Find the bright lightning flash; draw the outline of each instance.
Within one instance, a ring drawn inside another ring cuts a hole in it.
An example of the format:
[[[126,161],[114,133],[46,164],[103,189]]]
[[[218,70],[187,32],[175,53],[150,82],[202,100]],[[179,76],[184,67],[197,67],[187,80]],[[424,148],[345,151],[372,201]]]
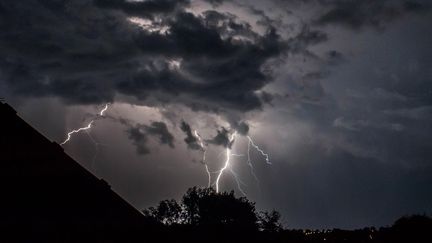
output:
[[[232,144],[235,139],[237,133],[235,131],[231,136],[229,140],[228,146],[227,145],[226,152],[226,158],[224,166],[220,170],[215,183],[216,185],[216,191],[218,194],[219,190],[219,181],[221,177],[222,176],[224,171],[230,166],[231,150],[230,146],[229,145],[233,145]]]
[[[219,170],[217,178],[215,182],[216,188],[216,192],[219,192],[219,181],[225,170],[229,169],[233,176],[237,184],[238,190],[246,197],[246,194],[241,185],[247,186],[239,177],[237,173],[231,168],[231,156],[241,157],[245,155],[239,154],[231,153],[231,148],[227,146],[226,151],[226,160],[224,166]],[[255,175],[255,170],[251,160],[251,156],[250,155],[252,146],[255,149],[264,157],[267,164],[271,165],[272,163],[270,162],[269,155],[262,150],[253,140],[250,136],[247,136],[248,141],[247,154],[247,163],[250,168],[251,173],[254,178],[257,182],[259,188],[260,183],[256,174]],[[236,137],[237,133],[235,131],[231,136],[229,140],[229,144],[232,145]]]
[[[220,170],[215,172],[211,172],[208,165],[206,161],[206,148],[201,137],[197,131],[195,129],[194,134],[198,140],[200,146],[202,151],[203,151],[203,155],[202,162],[205,167],[208,178],[208,183],[207,187],[211,187],[212,186],[211,181],[211,174],[213,173],[217,173],[218,175],[216,182],[215,182],[217,191],[219,188],[219,180],[223,172],[227,167],[230,171],[234,177],[235,180],[238,188],[241,193],[246,196],[245,192],[244,191],[241,186],[241,185],[245,185],[240,179],[238,175],[231,169],[233,168],[228,168],[229,167],[230,160],[230,156],[234,156],[241,157],[245,155],[241,154],[231,154],[230,148],[226,148],[229,150],[226,152],[227,157],[227,161],[225,162],[225,166]],[[232,144],[234,140],[236,134],[233,134],[228,144]]]
[[[69,140],[70,142],[71,136],[72,134],[87,130],[91,128],[94,121],[93,119],[86,127],[78,128],[80,129],[73,130],[67,134],[67,138],[59,145],[62,145],[66,144]]]
[[[199,144],[203,153],[202,163],[204,164],[206,171],[206,172],[208,176],[208,187],[212,186],[211,185],[211,173],[208,166],[206,162],[206,149],[205,147],[202,139],[198,132],[195,129],[194,134],[197,138],[199,142]]]
[[[265,157],[266,163],[270,165],[272,164],[269,159],[269,155],[266,153],[260,148],[256,145],[250,136],[247,136],[248,140],[249,140],[248,149],[248,156],[250,152],[250,145],[251,145],[260,153]],[[250,159],[250,156],[249,157]]]
[[[71,138],[73,134],[78,133],[82,131],[85,131],[91,129],[93,124],[96,119],[95,117],[94,119],[90,121],[90,122],[87,126],[79,128],[70,132],[68,132],[67,137],[60,145],[63,145],[70,141]],[[97,114],[102,117],[108,108],[109,104],[106,104],[104,108]]]
[[[264,156],[266,163],[271,165],[272,164],[269,159],[269,155],[266,153],[254,143],[253,139],[249,136],[247,136],[248,140],[247,151],[247,163],[250,168],[250,171],[256,182],[259,189],[260,189],[260,182],[255,172],[255,169],[252,163],[251,157],[250,154],[251,146],[257,150],[262,156]]]
[[[104,108],[100,111],[99,115],[102,116],[104,115],[104,112],[106,112],[108,108],[109,104],[106,104]]]
[[[246,185],[240,179],[238,175],[231,167],[231,156],[240,157],[246,156],[242,154],[231,153],[231,147],[236,139],[237,133],[236,131],[230,136],[228,145],[226,149],[226,159],[224,165],[219,171],[211,172],[208,165],[206,161],[206,155],[207,149],[204,143],[202,138],[196,130],[194,130],[194,134],[198,141],[201,151],[203,152],[202,163],[205,167],[208,178],[208,187],[215,185],[217,194],[219,191],[219,183],[222,176],[224,172],[228,169],[232,174],[237,184],[238,189],[245,197],[246,194],[240,185]],[[251,152],[251,146],[262,155],[265,159],[266,163],[270,165],[272,164],[269,159],[269,155],[262,150],[253,140],[250,136],[246,136],[248,140],[247,153],[247,163],[250,168],[252,175],[257,182],[259,187],[259,181],[252,163],[250,154]],[[86,131],[90,138],[95,144],[97,146],[96,150],[100,144],[96,142],[88,132],[92,127],[94,122],[96,121],[98,117],[103,117],[109,106],[108,102],[101,111],[97,115],[87,126],[76,129],[71,131],[67,133],[67,138],[59,145],[63,145],[70,141],[73,134],[81,132]],[[211,184],[211,173],[218,173],[215,183]],[[93,159],[93,163],[98,152],[97,150]]]

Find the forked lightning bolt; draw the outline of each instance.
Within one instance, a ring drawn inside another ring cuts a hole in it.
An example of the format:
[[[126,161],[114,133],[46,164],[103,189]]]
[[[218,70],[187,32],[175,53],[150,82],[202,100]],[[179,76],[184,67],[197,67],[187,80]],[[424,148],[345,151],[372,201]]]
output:
[[[195,129],[194,134],[198,140],[200,146],[203,153],[202,162],[205,167],[208,178],[208,183],[207,187],[211,187],[211,174],[213,173],[217,173],[220,175],[222,170],[223,170],[227,169],[225,167],[220,170],[215,172],[211,172],[208,165],[206,161],[206,147],[205,147],[202,139],[198,132]],[[245,185],[240,179],[238,175],[231,169],[233,168],[229,168],[230,172],[232,173],[237,184],[237,186],[239,190],[242,194],[246,196],[245,192],[244,191],[241,187],[241,185]],[[227,152],[227,156],[236,156],[240,157],[245,155],[239,154],[230,154],[230,152]],[[218,184],[219,180],[218,178],[217,181],[215,182],[217,189],[219,188]],[[231,144],[233,141],[233,137],[232,137],[229,143]],[[220,176],[217,177],[219,178]]]
[[[203,151],[203,153],[202,162],[205,167],[207,175],[208,175],[208,186],[206,187],[210,187],[211,185],[211,173],[208,166],[206,162],[206,149],[203,142],[201,137],[197,131],[195,129],[194,134],[197,138],[202,151]]]
[[[237,185],[238,190],[245,196],[247,196],[241,185],[247,186],[241,181],[237,173],[232,170],[231,166],[231,156],[235,156],[240,157],[244,156],[243,154],[239,154],[231,153],[231,148],[228,146],[226,149],[226,158],[224,166],[219,170],[217,178],[215,182],[216,188],[216,192],[219,192],[219,182],[221,177],[226,169],[229,169],[233,175]],[[247,154],[247,163],[250,168],[251,173],[254,178],[257,181],[258,187],[260,183],[255,171],[254,167],[252,163],[250,154],[251,152],[251,147],[255,148],[260,154],[264,157],[267,164],[271,164],[268,154],[263,151],[253,140],[250,136],[247,136],[248,141]],[[229,144],[232,145],[236,137],[237,133],[235,131],[231,136],[229,140]]]
[[[260,182],[255,172],[255,169],[253,165],[251,160],[250,153],[251,146],[255,148],[259,153],[264,156],[267,164],[271,164],[270,160],[269,159],[269,155],[266,153],[255,144],[253,140],[250,136],[247,136],[248,140],[247,151],[247,163],[250,168],[250,171],[256,182],[257,182],[258,188],[260,188]]]
[[[269,159],[269,155],[266,153],[256,145],[250,136],[247,136],[247,137],[249,141],[248,150],[248,155],[250,151],[250,145],[251,145],[259,152],[265,157],[266,163],[271,165],[272,164]]]
[[[258,186],[260,185],[260,182],[255,172],[255,169],[252,163],[250,156],[250,151],[251,143],[249,139],[247,147],[247,163],[250,168],[250,171],[256,182],[257,182]]]
[[[236,136],[236,132],[234,132],[231,136],[229,140],[228,147],[227,145],[226,152],[226,158],[224,166],[220,170],[215,183],[216,185],[216,191],[218,194],[219,190],[219,181],[225,170],[230,166],[231,150],[230,145],[232,145],[233,141],[234,141]]]
[[[215,185],[217,194],[220,190],[220,180],[222,176],[227,169],[231,172],[237,184],[238,189],[245,197],[246,195],[245,191],[242,189],[242,185],[246,186],[246,184],[240,179],[238,175],[231,167],[231,157],[242,157],[246,155],[240,154],[232,153],[231,148],[233,145],[237,135],[236,131],[233,132],[229,138],[228,144],[225,151],[226,157],[223,167],[219,170],[214,172],[210,171],[209,167],[206,160],[207,146],[203,141],[204,141],[198,132],[194,129],[194,135],[197,139],[200,149],[203,153],[202,159],[202,163],[205,167],[208,178],[208,187]],[[86,131],[89,137],[96,146],[96,153],[93,158],[92,165],[96,158],[98,150],[98,145],[103,145],[95,141],[88,131],[91,129],[94,123],[99,117],[103,117],[109,106],[109,103],[104,106],[104,107],[88,124],[87,126],[76,129],[71,131],[67,133],[67,138],[59,145],[64,145],[70,141],[73,134],[81,132]],[[271,165],[273,163],[270,162],[269,155],[262,150],[253,140],[250,136],[246,136],[248,140],[247,153],[247,163],[250,168],[251,173],[254,178],[257,182],[259,187],[259,181],[257,175],[255,174],[255,170],[251,160],[251,146],[257,151],[264,157],[267,164]],[[211,182],[211,174],[216,173],[217,177],[213,185]]]
[[[79,128],[75,130],[68,132],[67,137],[60,145],[63,145],[70,141],[71,138],[73,134],[78,133],[82,131],[90,130],[93,124],[96,119],[95,117],[94,119],[90,121],[90,122],[87,126]],[[104,108],[97,114],[102,117],[108,108],[109,104],[106,104]]]
[[[59,145],[62,145],[66,144],[69,140],[70,142],[71,136],[72,134],[87,130],[91,128],[94,121],[93,119],[86,127],[78,128],[80,129],[73,130],[67,134],[67,138]]]

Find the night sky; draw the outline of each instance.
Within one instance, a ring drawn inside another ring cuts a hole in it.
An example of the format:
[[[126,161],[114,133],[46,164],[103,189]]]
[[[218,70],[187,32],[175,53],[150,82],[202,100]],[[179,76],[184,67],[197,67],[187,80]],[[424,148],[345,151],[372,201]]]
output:
[[[220,188],[225,191],[234,190],[238,196],[242,196],[235,179],[237,175],[242,189],[260,210],[276,209],[281,213],[284,224],[290,228],[353,228],[388,225],[401,216],[416,213],[432,215],[432,1],[411,0],[108,0],[1,0],[0,5],[0,97],[13,106],[24,119],[50,139],[62,143],[69,131],[85,126],[95,118],[92,129],[74,135],[64,146],[65,151],[85,167],[111,184],[112,188],[138,209],[143,209],[169,198],[180,199],[189,186],[207,186],[207,175],[202,161],[203,151],[194,130],[199,133],[206,148],[206,160],[211,170],[216,171],[224,166],[226,148],[238,155],[231,157],[230,166],[221,177]],[[247,162],[248,135],[270,157],[270,165],[257,150],[251,149],[250,156],[258,182],[254,177]],[[95,116],[108,102],[109,107],[104,116]],[[230,138],[235,131],[237,135],[232,142]]]

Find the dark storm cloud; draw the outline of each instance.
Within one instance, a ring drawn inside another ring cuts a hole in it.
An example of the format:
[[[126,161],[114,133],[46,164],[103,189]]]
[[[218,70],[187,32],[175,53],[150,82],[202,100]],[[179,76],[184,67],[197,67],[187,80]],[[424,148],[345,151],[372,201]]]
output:
[[[325,53],[325,61],[327,61],[327,63],[333,65],[337,65],[342,63],[346,60],[344,56],[341,52],[334,50],[332,50]]]
[[[318,105],[322,102],[324,103],[329,97],[325,91],[321,83],[325,78],[329,77],[329,72],[325,70],[320,70],[318,71],[314,71],[306,72],[290,82],[287,85],[289,88],[285,96],[288,99],[294,102],[298,102],[315,103]],[[320,118],[320,115],[317,117],[314,114],[315,110],[315,106],[310,106],[302,104],[301,109],[307,110],[311,109],[311,115],[308,110],[306,113],[314,118],[319,118]]]
[[[419,106],[421,107],[408,108],[404,108],[393,110],[387,110],[383,112],[388,115],[406,119],[417,120],[427,120],[432,121],[432,106]]]
[[[329,7],[329,10],[322,14],[315,22],[320,25],[335,24],[344,26],[353,29],[359,29],[365,26],[371,26],[381,28],[387,23],[410,13],[418,13],[430,10],[430,5],[422,1],[399,1],[401,0],[393,1],[385,0],[381,1],[367,0],[362,1],[352,0],[345,1],[341,0],[336,0],[332,1],[322,1],[321,3],[325,6]]]
[[[293,53],[299,53],[304,52],[309,55],[311,55],[309,51],[307,50],[307,46],[314,45],[327,41],[328,37],[326,33],[322,31],[318,30],[312,29],[307,25],[303,25],[301,30],[299,34],[296,36],[288,40],[289,44],[290,51]]]
[[[136,125],[126,130],[128,137],[136,148],[137,153],[142,155],[149,154],[150,150],[147,146],[148,139],[147,135],[144,130],[143,130],[141,125]]]
[[[249,131],[249,125],[245,122],[239,122],[241,123],[237,123],[233,128],[240,134],[243,135],[247,135]]]
[[[90,104],[106,102],[112,102],[118,94],[124,94],[141,104],[156,106],[166,103],[178,103],[186,105],[195,110],[205,110],[215,112],[231,110],[244,112],[261,108],[264,103],[269,101],[269,93],[257,92],[273,80],[267,62],[287,52],[302,52],[310,46],[326,40],[324,33],[306,28],[299,35],[288,40],[282,40],[275,28],[269,26],[265,34],[257,34],[248,23],[239,20],[235,15],[213,11],[206,12],[199,16],[185,12],[183,8],[188,5],[188,1],[145,1],[141,2],[106,0],[92,1],[40,1],[32,0],[25,3],[18,1],[1,1],[0,26],[2,30],[0,37],[0,79],[4,82],[10,95],[29,97],[58,97],[69,104]],[[130,22],[128,17],[149,15],[142,28]]]
[[[163,122],[152,122],[149,126],[145,125],[144,128],[145,131],[148,135],[158,137],[159,139],[160,144],[165,144],[172,148],[174,148],[174,137],[169,131],[166,124]]]
[[[194,136],[191,128],[189,124],[182,120],[180,128],[186,135],[186,139],[185,137],[184,141],[187,145],[189,149],[196,150],[200,150],[201,148],[201,147],[198,143],[198,138],[195,137],[197,136]]]
[[[222,4],[228,0],[204,0],[204,1],[209,3],[214,7],[220,6]]]
[[[230,141],[230,139],[231,133],[225,127],[221,127],[221,129],[217,130],[217,135],[211,139],[205,141],[208,142],[206,143],[213,144],[218,146],[222,146],[226,148],[231,147],[234,141]]]
[[[129,15],[145,17],[153,17],[153,14],[158,13],[158,14],[171,13],[179,9],[189,6],[190,2],[189,0],[154,0],[138,1],[116,0],[95,0],[95,5],[102,8],[121,10]]]
[[[269,16],[266,11],[263,10],[256,7],[253,1],[249,2],[232,0],[203,0],[206,2],[210,3],[215,9],[224,3],[231,3],[238,7],[246,9],[250,14],[255,15],[253,16],[258,18],[255,22],[256,24],[268,27],[280,27],[281,24],[279,16],[278,18],[274,18]]]
[[[128,25],[111,15],[104,15],[97,12],[92,12],[91,3],[87,1],[72,2],[68,1],[29,1],[25,3],[13,1],[2,1],[1,5],[4,10],[0,17],[0,25],[3,31],[0,37],[0,67],[2,81],[7,83],[7,87],[12,93],[17,95],[38,97],[45,96],[58,96],[69,102],[76,103],[96,103],[113,100],[114,91],[110,88],[110,80],[105,77],[108,73],[103,71],[103,67],[112,67],[111,72],[115,69],[119,69],[124,58],[130,54],[119,49],[120,45],[125,47],[131,36],[124,33]]]
[[[136,148],[137,153],[142,155],[149,154],[151,151],[148,146],[149,136],[156,137],[158,138],[160,144],[164,144],[170,146],[168,147],[174,148],[174,137],[169,131],[165,123],[163,122],[153,122],[149,125],[142,124],[130,125],[128,121],[125,122],[128,127],[126,131],[130,140],[132,140],[132,143]]]
[[[217,135],[211,139],[205,140],[206,145],[209,144],[213,144],[218,146],[229,147],[233,144],[230,141],[230,136],[231,134],[229,130],[223,127],[221,129],[216,131]],[[198,150],[202,149],[198,139],[194,134],[189,124],[184,121],[182,121],[180,126],[181,130],[185,133],[186,137],[184,140],[187,145],[189,149]],[[232,129],[233,129],[242,135],[247,135],[249,130],[249,126],[245,121],[238,122],[234,119],[230,125]]]

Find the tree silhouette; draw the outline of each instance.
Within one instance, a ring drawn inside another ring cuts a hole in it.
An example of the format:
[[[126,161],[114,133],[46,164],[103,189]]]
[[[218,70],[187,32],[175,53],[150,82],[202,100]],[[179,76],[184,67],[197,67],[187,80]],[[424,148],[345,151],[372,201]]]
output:
[[[214,189],[210,188],[200,189],[202,188],[192,187],[183,198],[183,204],[184,204],[191,223],[201,226],[210,226],[215,227],[222,226],[226,226],[238,229],[244,229],[253,230],[257,229],[257,217],[255,211],[255,204],[244,197],[236,198],[233,191],[229,193],[225,192],[221,193],[217,193]]]
[[[192,187],[194,188],[189,188],[186,193],[183,197],[182,202],[184,206],[186,213],[185,211],[186,217],[187,217],[185,221],[190,224],[193,225],[197,225],[199,224],[200,214],[200,210],[198,206],[198,202],[203,198],[215,192],[212,188],[205,188],[199,189],[196,187]]]
[[[278,232],[282,230],[283,230],[283,228],[280,222],[280,217],[281,217],[280,213],[274,210],[270,211],[272,212],[260,212],[259,217],[259,222],[258,222],[260,230],[268,232]]]
[[[284,229],[279,221],[281,216],[276,210],[256,213],[255,204],[244,197],[235,197],[234,191],[218,193],[212,188],[202,188],[194,187],[187,190],[180,203],[173,199],[161,201],[156,207],[151,207],[143,212],[148,218],[159,223],[164,233],[158,235],[160,242],[218,242],[310,242],[323,243],[332,242],[363,243],[368,242],[375,243],[428,243],[432,242],[432,219],[425,215],[416,215],[400,218],[390,227],[382,227],[378,230],[372,227],[356,230],[342,230],[338,229],[326,230],[296,230]]]
[[[255,210],[255,204],[244,197],[236,198],[233,191],[218,193],[212,188],[203,188],[193,187],[188,190],[182,199],[182,203],[178,204],[175,200],[162,200],[156,208],[152,207],[143,211],[146,216],[151,217],[157,221],[166,225],[179,224],[185,224],[205,228],[212,228],[225,227],[238,230],[258,230],[258,217]]]
[[[428,217],[425,215],[414,215],[410,216],[403,217],[397,220],[389,230],[390,238],[389,236],[389,241],[396,242],[432,242],[431,229],[432,231],[432,218]]]
[[[143,214],[148,217],[152,218],[161,223],[168,225],[176,224],[180,224],[184,220],[182,207],[173,199],[169,200],[165,200],[161,201],[157,207],[151,207],[148,209],[143,211]]]

